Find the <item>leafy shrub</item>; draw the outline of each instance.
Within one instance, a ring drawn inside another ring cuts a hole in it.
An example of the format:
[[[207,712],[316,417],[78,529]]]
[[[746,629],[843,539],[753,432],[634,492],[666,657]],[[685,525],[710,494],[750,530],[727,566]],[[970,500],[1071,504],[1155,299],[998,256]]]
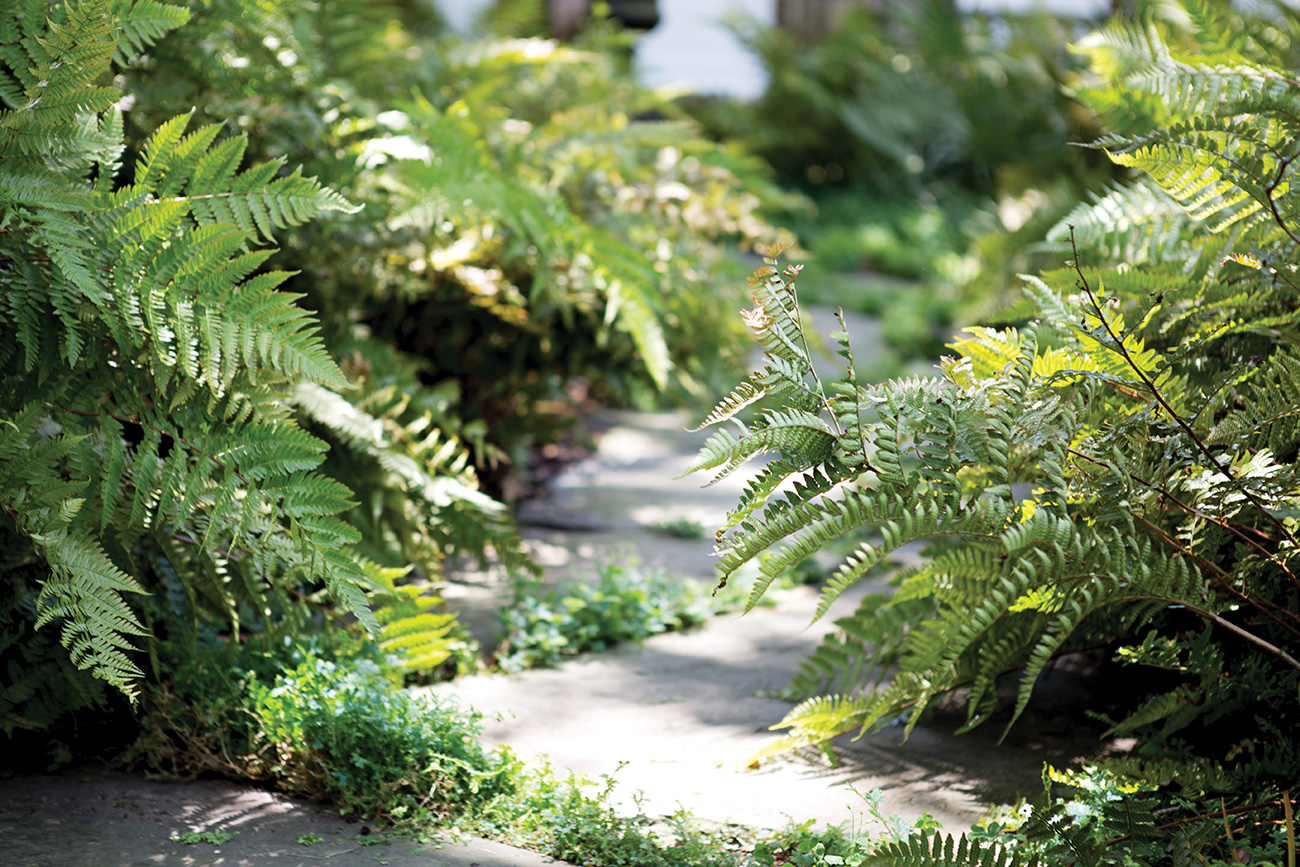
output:
[[[736,389],[705,421],[714,425],[753,403],[771,401],[739,435],[716,432],[692,467],[730,474],[757,453],[776,452],[729,515],[720,563],[723,579],[770,547],[751,604],[783,569],[849,532],[872,531],[828,581],[817,613],[900,544],[932,539],[925,564],[896,574],[893,593],[871,595],[811,659],[793,688],[805,699],[784,721],[791,732],[775,749],[875,728],[905,713],[909,731],[927,707],[948,698],[965,710],[967,728],[995,719],[1010,727],[1028,705],[1040,672],[1063,653],[1125,660],[1147,675],[1170,672],[1174,683],[1143,680],[1149,695],[1113,718],[1110,732],[1135,736],[1136,750],[1103,765],[1103,776],[1062,778],[1067,786],[1121,794],[1113,816],[1076,799],[1046,797],[1021,835],[1053,855],[1110,864],[1235,856],[1210,821],[1247,814],[1227,835],[1280,861],[1276,822],[1293,827],[1287,791],[1300,776],[1300,665],[1294,652],[1300,631],[1300,591],[1293,571],[1297,511],[1296,350],[1293,332],[1298,203],[1292,185],[1297,89],[1285,67],[1274,64],[1272,32],[1300,33],[1293,11],[1255,24],[1215,7],[1188,4],[1178,17],[1111,23],[1083,43],[1098,75],[1084,94],[1117,129],[1097,143],[1117,162],[1146,174],[1078,209],[1053,237],[1072,248],[1067,266],[1028,280],[1023,328],[970,328],[937,376],[858,386],[846,333],[833,334],[848,369],[825,384],[811,370],[797,313],[796,266],[780,271],[774,256],[753,278],[755,309],[744,316],[767,355],[767,366]],[[910,863],[978,863],[969,851],[954,861],[939,837],[895,846],[890,857]],[[875,681],[894,664],[898,672],[882,687]]]
[[[413,823],[416,827],[474,809],[511,790],[516,766],[508,754],[488,754],[478,742],[477,714],[440,705],[433,697],[399,691],[375,663],[361,658],[346,666],[320,659],[309,659],[297,668],[280,675],[272,688],[261,686],[253,690],[251,708],[259,722],[258,746],[269,747],[275,757],[266,757],[269,772],[288,791],[331,802],[345,815]]]
[[[717,605],[704,589],[692,581],[671,577],[661,571],[646,572],[631,566],[609,563],[598,566],[596,583],[577,582],[543,592],[536,584],[521,584],[511,605],[501,612],[506,635],[495,655],[496,664],[506,672],[556,664],[564,657],[603,649],[622,642],[639,641],[656,634],[699,626],[719,611]]]
[[[122,753],[121,762],[169,779],[192,779],[206,774],[257,780],[271,779],[266,764],[259,756],[256,744],[262,740],[258,719],[251,706],[251,696],[258,690],[272,687],[281,674],[316,659],[347,666],[359,658],[383,666],[388,678],[399,682],[402,675],[399,658],[385,654],[373,641],[363,641],[341,630],[327,630],[290,639],[261,632],[233,641],[207,628],[187,637],[189,641],[160,642],[159,667],[166,673],[143,693],[139,707],[140,729],[130,746]]]
[[[564,47],[542,40],[502,40],[462,44],[421,38],[426,26],[406,7],[338,0],[298,13],[285,8],[246,10],[243,0],[195,5],[193,20],[128,81],[139,102],[130,119],[144,125],[159,106],[181,103],[256,130],[254,149],[269,156],[288,154],[365,208],[359,213],[308,227],[286,238],[278,262],[302,273],[298,285],[321,315],[326,344],[380,369],[384,345],[416,358],[420,385],[437,391],[443,434],[470,447],[476,470],[494,493],[510,493],[509,467],[529,444],[552,439],[567,421],[565,409],[575,378],[610,399],[625,401],[696,392],[740,359],[741,340],[722,312],[732,302],[716,290],[729,266],[721,243],[770,231],[756,216],[762,168],[702,139],[663,99],[638,87],[606,46]]]

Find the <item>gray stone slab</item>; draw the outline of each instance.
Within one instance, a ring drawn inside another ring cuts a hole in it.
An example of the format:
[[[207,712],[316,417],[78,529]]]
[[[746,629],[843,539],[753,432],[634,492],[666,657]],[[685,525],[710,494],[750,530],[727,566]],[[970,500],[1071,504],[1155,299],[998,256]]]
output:
[[[744,616],[723,616],[699,631],[654,637],[640,647],[626,646],[604,654],[580,658],[553,669],[469,678],[428,688],[439,695],[453,695],[486,714],[484,738],[490,744],[505,743],[525,755],[546,756],[556,769],[571,769],[593,777],[614,775],[621,809],[631,812],[637,799],[649,816],[665,816],[682,807],[710,823],[779,828],[791,819],[829,825],[861,819],[862,801],[856,792],[882,789],[885,811],[912,819],[928,811],[953,831],[966,829],[992,804],[1012,801],[1017,792],[1036,793],[1043,760],[1066,764],[1077,761],[1096,742],[1066,728],[1051,729],[1031,714],[1008,744],[997,744],[1000,728],[954,737],[955,720],[920,726],[904,744],[901,724],[863,741],[841,738],[839,763],[832,767],[816,754],[766,760],[752,770],[749,759],[774,737],[769,731],[792,707],[772,694],[781,689],[837,616],[847,614],[871,585],[853,587],[824,620],[809,626],[816,600],[812,591],[790,591],[776,610],[758,609]]]
[[[440,845],[386,837],[376,831],[363,836],[363,823],[349,823],[317,805],[245,785],[216,781],[180,783],[151,782],[139,776],[92,767],[57,776],[18,776],[0,781],[0,862],[7,867],[273,867],[305,867],[328,864],[362,867],[534,867],[559,863],[544,856],[485,840]],[[236,835],[223,845],[172,841],[173,836],[221,829]],[[321,841],[306,845],[301,841],[319,837]]]

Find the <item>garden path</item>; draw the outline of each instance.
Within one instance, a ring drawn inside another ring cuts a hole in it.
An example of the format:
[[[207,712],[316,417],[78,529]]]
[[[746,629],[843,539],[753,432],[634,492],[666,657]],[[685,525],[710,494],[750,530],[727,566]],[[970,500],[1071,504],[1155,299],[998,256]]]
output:
[[[615,775],[623,805],[643,792],[645,813],[659,817],[684,806],[707,823],[779,827],[789,819],[833,824],[856,818],[862,802],[851,788],[883,790],[885,811],[912,818],[927,810],[955,831],[977,818],[985,806],[1036,788],[1042,761],[1069,762],[1095,742],[1071,715],[1077,684],[1059,671],[1045,684],[1047,696],[999,747],[992,726],[954,740],[955,722],[938,715],[903,744],[899,727],[843,747],[837,767],[802,756],[769,761],[747,771],[748,758],[790,706],[768,694],[783,684],[828,627],[868,586],[859,586],[828,618],[809,628],[814,601],[811,591],[787,593],[776,608],[723,617],[695,632],[667,635],[547,670],[475,677],[436,687],[439,693],[455,693],[488,715],[484,738],[533,754],[548,754],[555,769]],[[478,839],[437,849],[394,839],[373,847],[329,810],[255,787],[218,781],[169,784],[98,768],[85,768],[54,777],[0,778],[0,863],[22,867],[89,867],[93,865],[302,866],[322,863],[403,867],[536,867],[551,862],[541,855]],[[699,477],[673,481],[706,435],[683,430],[683,418],[670,414],[611,413],[598,452],[554,480],[549,499],[523,508],[524,533],[552,576],[588,574],[595,560],[634,553],[646,567],[661,567],[688,580],[713,581],[708,542],[666,538],[647,529],[653,522],[686,516],[716,527],[740,487],[735,479],[701,491]],[[465,574],[449,588],[452,603],[482,632],[490,631],[505,591],[488,577]],[[171,836],[220,829],[238,832],[228,843],[186,845]],[[872,322],[853,322],[859,352],[872,341]]]
[[[547,755],[556,769],[571,769],[590,776],[614,775],[624,809],[638,797],[648,816],[668,816],[681,805],[705,821],[777,828],[792,820],[835,824],[857,818],[863,801],[853,790],[882,789],[885,811],[912,819],[928,811],[951,829],[963,829],[979,818],[989,804],[1011,801],[1017,792],[1037,793],[1044,760],[1059,764],[1078,759],[1096,737],[1080,731],[1068,712],[1079,685],[1061,671],[1039,688],[1048,698],[999,746],[996,723],[954,739],[955,719],[919,726],[904,744],[901,725],[843,747],[840,764],[831,768],[818,756],[765,760],[757,770],[746,770],[751,755],[773,736],[766,730],[782,718],[791,705],[770,695],[784,684],[837,618],[851,612],[862,595],[881,583],[860,582],[840,599],[827,617],[809,626],[816,601],[814,590],[788,591],[776,608],[720,617],[700,630],[654,637],[644,643],[570,661],[556,668],[511,675],[481,675],[427,688],[438,695],[454,695],[485,714],[485,740],[508,744],[524,754]],[[595,453],[554,479],[547,497],[521,509],[522,528],[551,579],[559,575],[591,575],[598,560],[637,558],[643,568],[661,568],[686,580],[714,581],[710,540],[673,539],[649,529],[653,523],[679,518],[695,519],[711,530],[718,527],[744,482],[734,476],[703,490],[704,475],[676,480],[708,434],[685,431],[685,417],[670,413],[609,412],[600,419],[607,427]],[[486,647],[492,646],[496,609],[509,602],[508,590],[484,576],[468,574],[448,587],[449,602],[471,623]],[[854,318],[849,333],[870,338],[875,323]]]
[[[322,864],[345,867],[542,867],[558,863],[539,854],[484,840],[469,840],[457,845],[438,846],[375,834],[362,835],[363,824],[344,822],[337,813],[301,799],[287,797],[252,785],[213,780],[169,784],[101,768],[83,768],[55,776],[21,776],[0,780],[0,863],[7,867],[315,867]],[[172,837],[222,830],[234,836],[218,845],[208,842],[185,843]]]

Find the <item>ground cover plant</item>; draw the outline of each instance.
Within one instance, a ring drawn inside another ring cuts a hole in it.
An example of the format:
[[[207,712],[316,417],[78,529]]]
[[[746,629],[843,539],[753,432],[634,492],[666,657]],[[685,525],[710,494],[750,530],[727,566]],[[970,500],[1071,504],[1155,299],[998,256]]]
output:
[[[566,657],[585,652],[599,651],[623,642],[638,642],[653,635],[700,626],[720,612],[721,604],[696,582],[668,575],[661,570],[645,570],[630,562],[599,564],[595,582],[577,581],[547,590],[530,581],[517,582],[513,603],[501,610],[505,635],[494,655],[494,665],[507,672],[556,664]]]
[[[1017,812],[959,839],[928,832],[879,848],[863,864],[1023,862],[1108,864],[1291,863],[1296,857],[1293,797],[1300,770],[1300,584],[1294,574],[1300,486],[1297,482],[1295,284],[1297,199],[1293,187],[1298,87],[1290,73],[1298,21],[1291,10],[1261,20],[1190,2],[1153,8],[1140,20],[1117,19],[1079,43],[1094,73],[1082,94],[1112,129],[1094,145],[1139,175],[1078,208],[1052,235],[1070,251],[1065,266],[1028,278],[1017,327],[968,329],[937,376],[858,386],[846,333],[832,334],[847,371],[825,383],[813,373],[798,315],[797,266],[783,267],[774,254],[752,279],[756,307],[744,316],[765,351],[766,367],[738,387],[705,421],[717,425],[756,403],[761,408],[736,436],[724,427],[711,437],[692,469],[734,473],[754,454],[776,453],[752,479],[719,538],[722,578],[771,547],[761,571],[769,578],[847,533],[870,532],[827,582],[819,612],[896,547],[916,539],[931,540],[927,561],[892,578],[893,593],[871,595],[812,658],[792,688],[803,700],[782,723],[790,731],[773,749],[820,742],[842,732],[872,730],[903,714],[910,732],[927,708],[947,700],[965,710],[966,725],[1012,726],[1030,701],[1040,673],[1063,654],[1077,653],[1124,668],[1107,674],[1144,686],[1140,700],[1109,712],[1110,733],[1132,736],[1135,747],[1091,769],[1050,771],[1047,791]]]

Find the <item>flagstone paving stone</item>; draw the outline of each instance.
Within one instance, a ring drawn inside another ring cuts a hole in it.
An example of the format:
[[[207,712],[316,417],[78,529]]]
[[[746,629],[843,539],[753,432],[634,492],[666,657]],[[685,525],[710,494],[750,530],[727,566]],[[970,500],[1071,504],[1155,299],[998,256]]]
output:
[[[791,820],[836,824],[861,818],[863,790],[882,789],[885,810],[912,819],[927,811],[955,831],[971,825],[991,804],[1012,801],[1017,791],[1036,793],[1044,760],[1060,764],[1079,759],[1096,741],[1049,702],[999,746],[1000,727],[954,737],[955,720],[919,726],[905,743],[900,724],[863,741],[838,740],[840,763],[831,767],[819,755],[769,759],[750,770],[751,757],[774,737],[769,731],[793,706],[775,696],[838,618],[851,612],[865,593],[882,588],[881,578],[851,587],[822,620],[811,624],[817,594],[810,588],[784,592],[775,608],[722,616],[698,631],[657,636],[642,644],[571,660],[556,668],[511,675],[481,675],[427,688],[441,696],[453,696],[485,713],[485,738],[591,776],[614,775],[622,808],[662,817],[681,807],[710,822],[777,828]],[[687,431],[679,415],[608,412],[601,419],[606,430],[595,453],[556,479],[548,499],[529,504],[520,517],[551,578],[591,576],[600,560],[636,557],[644,568],[662,569],[685,580],[715,582],[710,540],[673,540],[651,530],[653,523],[680,517],[698,520],[711,531],[720,524],[744,482],[737,476],[701,490],[705,475],[674,479],[691,461],[707,433]],[[474,593],[488,594],[490,610],[509,601],[503,589],[482,587],[473,592],[452,586],[453,603],[469,611]],[[1043,685],[1067,704],[1076,679],[1060,672]]]

